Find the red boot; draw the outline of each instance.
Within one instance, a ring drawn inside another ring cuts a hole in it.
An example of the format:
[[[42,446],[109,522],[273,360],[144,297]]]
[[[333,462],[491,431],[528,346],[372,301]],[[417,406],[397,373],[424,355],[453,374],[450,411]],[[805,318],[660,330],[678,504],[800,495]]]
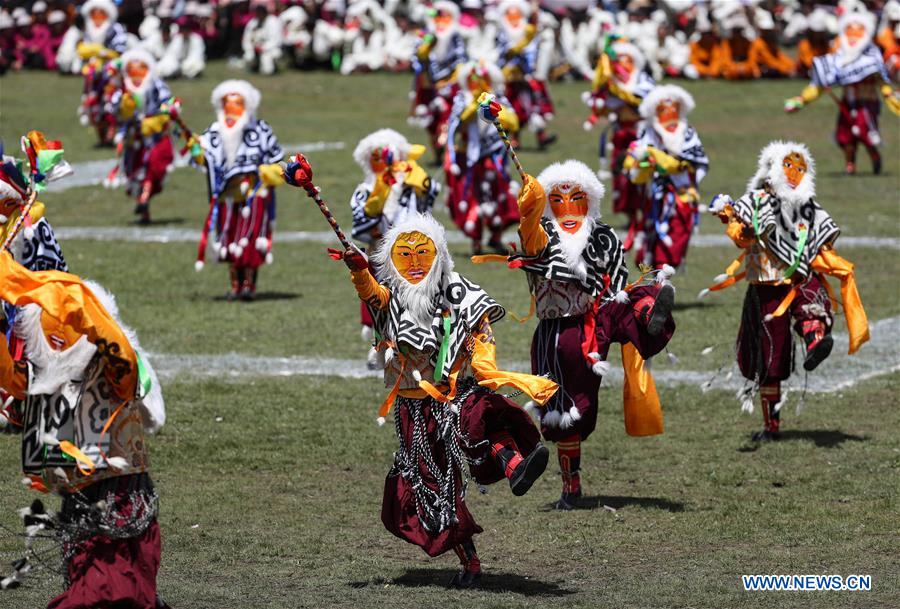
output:
[[[480,561],[477,555],[473,540],[469,540],[453,548],[460,560],[462,570],[454,576],[450,583],[450,587],[465,588],[472,587],[481,577],[482,571]]]
[[[569,511],[576,508],[582,496],[582,489],[580,479],[581,438],[579,434],[575,434],[557,443],[558,459],[562,478],[563,488],[561,497],[555,505],[555,509]]]
[[[547,448],[540,444],[526,457],[522,455],[513,439],[508,432],[504,431],[490,435],[492,455],[503,469],[508,480],[513,494],[518,497],[524,495],[541,475],[546,468],[549,457],[549,452]]]

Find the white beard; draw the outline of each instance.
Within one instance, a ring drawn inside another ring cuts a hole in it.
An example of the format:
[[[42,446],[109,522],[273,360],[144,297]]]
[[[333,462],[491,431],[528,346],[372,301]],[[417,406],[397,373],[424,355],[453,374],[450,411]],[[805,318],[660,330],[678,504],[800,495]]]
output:
[[[88,42],[93,43],[104,43],[107,33],[112,25],[112,21],[108,18],[101,26],[97,27],[92,20],[88,19],[85,23],[84,34]]]
[[[227,167],[233,164],[243,138],[244,129],[249,121],[249,114],[246,112],[238,119],[232,127],[228,127],[226,123],[224,110],[219,110],[218,115],[218,120],[225,156]]]
[[[680,155],[684,144],[684,140],[687,124],[685,120],[679,120],[678,126],[674,132],[669,131],[659,122],[658,118],[654,117],[653,122],[653,128],[665,147],[668,153],[674,155]]]
[[[440,291],[442,285],[443,273],[437,258],[432,267],[423,280],[415,284],[410,283],[398,273],[396,269],[391,262],[391,271],[394,277],[392,284],[392,298],[397,298],[402,310],[406,310],[418,327],[430,328],[435,315],[435,311],[433,303],[435,295]]]
[[[126,75],[123,81],[128,92],[136,95],[142,98],[149,88],[151,81],[151,75],[149,72],[144,78],[140,85],[136,86],[131,79],[131,78]]]
[[[509,23],[504,20],[503,23],[503,29],[507,36],[510,46],[514,46],[524,38],[526,33],[526,25],[523,23],[516,27],[512,27]]]
[[[792,188],[788,183],[780,164],[770,170],[767,180],[771,188],[777,196],[787,208],[792,208],[807,202],[810,199],[815,196],[815,188],[813,179],[807,174],[796,188]]]
[[[560,247],[566,261],[578,277],[583,280],[587,277],[586,263],[582,255],[594,226],[594,218],[590,217],[586,217],[576,233],[574,234],[564,231],[554,216],[553,220],[556,225],[557,231],[560,238]]]
[[[871,36],[862,38],[857,41],[856,45],[852,46],[848,42],[845,34],[841,33],[839,38],[840,42],[840,52],[837,59],[837,63],[843,67],[855,61],[869,45],[871,41]]]
[[[440,33],[435,35],[436,39],[433,49],[434,56],[438,59],[444,59],[447,55],[452,41],[453,35],[457,30],[456,26],[453,26]]]

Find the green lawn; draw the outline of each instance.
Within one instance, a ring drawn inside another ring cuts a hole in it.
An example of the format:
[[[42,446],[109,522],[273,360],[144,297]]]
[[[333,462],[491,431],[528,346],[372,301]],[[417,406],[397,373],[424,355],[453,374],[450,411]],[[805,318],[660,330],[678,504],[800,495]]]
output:
[[[469,496],[475,516],[486,530],[477,543],[488,574],[478,592],[446,591],[456,557],[434,559],[390,536],[379,523],[380,492],[396,441],[389,425],[379,429],[372,419],[385,391],[380,381],[313,377],[194,380],[188,373],[164,384],[170,422],[151,443],[154,475],[161,489],[164,548],[159,590],[175,608],[430,607],[450,603],[455,607],[900,607],[900,561],[898,549],[900,451],[897,372],[838,393],[807,396],[805,410],[796,415],[793,396],[784,415],[785,441],[753,450],[746,441],[762,417],[742,415],[731,392],[704,392],[689,386],[659,388],[667,416],[664,436],[634,440],[623,434],[619,389],[603,390],[599,431],[585,444],[584,481],[594,509],[559,514],[548,509],[560,490],[554,465],[525,498],[514,498],[502,484]],[[62,244],[73,271],[101,281],[117,295],[124,318],[153,353],[362,357],[365,349],[357,333],[358,304],[343,267],[329,261],[320,243],[276,243],[275,265],[261,269],[261,300],[249,305],[223,302],[226,270],[214,265],[194,274],[195,243],[160,244],[74,240]],[[803,87],[801,82],[687,84],[698,101],[694,120],[713,163],[701,190],[705,200],[718,192],[741,193],[761,147],[773,138],[806,140],[817,159],[819,199],[849,235],[900,237],[900,133],[896,116],[883,115],[885,176],[872,177],[863,158],[860,177],[843,178],[841,152],[830,142],[836,110],[828,98],[792,117],[780,112],[781,100]],[[341,223],[349,225],[348,198],[360,176],[350,154],[358,139],[379,127],[391,126],[422,142],[422,134],[405,125],[409,77],[382,75],[350,77],[294,72],[254,81],[264,94],[261,112],[284,143],[344,141],[344,149],[309,153],[319,183]],[[734,257],[734,249],[693,248],[685,273],[678,276],[678,330],[671,344],[684,370],[715,370],[735,340],[742,289],[731,289],[697,304],[693,297]],[[29,128],[63,139],[72,162],[110,158],[74,118],[81,86],[77,79],[31,74],[0,78],[0,135],[10,147]],[[124,194],[86,186],[44,196],[54,226],[130,226],[132,204]],[[578,100],[584,84],[553,85],[560,142],[551,152],[523,151],[523,164],[535,174],[552,160],[574,157],[595,165],[596,136],[580,130],[587,108]],[[842,249],[857,266],[859,287],[871,320],[900,315],[897,251],[868,248]],[[866,593],[744,593],[740,574],[872,574],[874,591]],[[154,216],[169,226],[199,230],[206,210],[204,177],[188,168],[172,173],[165,192],[153,202]],[[452,247],[457,266],[516,314],[528,310],[524,275],[496,266],[472,266],[461,243]],[[18,484],[18,439],[0,437],[0,524],[16,527],[14,511],[32,498]],[[212,119],[208,93],[219,79],[238,75],[217,63],[201,82],[174,82],[189,124],[200,129]],[[324,230],[328,227],[310,201],[292,189],[279,192],[279,230]],[[497,325],[500,359],[507,362],[526,360],[534,323],[505,322]],[[1,596],[0,607],[38,608],[59,590],[59,582],[37,575],[26,589]],[[704,217],[702,233],[720,234],[721,224]],[[0,537],[0,560],[12,555],[12,540]],[[840,375],[827,361],[817,373]]]

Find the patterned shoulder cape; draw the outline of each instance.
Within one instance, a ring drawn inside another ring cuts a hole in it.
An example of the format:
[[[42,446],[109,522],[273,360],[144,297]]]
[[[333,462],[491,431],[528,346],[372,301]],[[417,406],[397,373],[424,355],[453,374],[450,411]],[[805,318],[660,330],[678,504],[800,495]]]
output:
[[[519,261],[523,270],[551,280],[575,283],[594,298],[601,295],[608,286],[607,296],[611,296],[626,286],[628,273],[622,245],[614,230],[608,225],[596,220],[592,233],[582,254],[587,270],[586,278],[582,278],[573,272],[560,247],[560,237],[554,222],[547,218],[543,218],[541,223],[549,238],[548,246],[538,256],[530,257],[520,254],[510,255],[510,262]]]
[[[855,60],[846,65],[839,65],[837,61],[841,52],[828,54],[814,58],[812,69],[812,84],[821,87],[845,86],[859,82],[870,76],[878,74],[888,83],[889,79],[882,56],[878,48],[874,44],[870,44]]]
[[[246,173],[255,173],[259,165],[277,163],[283,159],[284,153],[271,127],[264,120],[256,119],[245,125],[242,140],[237,151],[233,164],[227,165],[224,147],[218,121],[214,122],[203,135],[210,191],[217,195],[231,177]]]
[[[435,312],[430,326],[426,327],[419,324],[402,308],[396,298],[390,298],[388,310],[379,310],[369,307],[375,323],[375,328],[382,338],[393,342],[401,352],[409,349],[432,353],[431,364],[437,369],[439,351],[445,339],[443,311],[449,311],[450,331],[441,374],[443,382],[447,380],[454,362],[466,344],[466,340],[486,315],[491,324],[505,316],[505,309],[476,284],[453,271],[448,278],[442,291],[435,296],[434,307]]]
[[[812,198],[800,206],[787,206],[776,196],[761,190],[749,192],[734,203],[734,209],[739,219],[748,226],[757,227],[757,234],[768,251],[788,268],[796,262],[798,266],[795,272],[804,277],[809,275],[811,263],[822,247],[831,243],[840,235],[840,229],[832,217]],[[801,227],[806,227],[807,232],[799,260],[797,255],[802,241]]]

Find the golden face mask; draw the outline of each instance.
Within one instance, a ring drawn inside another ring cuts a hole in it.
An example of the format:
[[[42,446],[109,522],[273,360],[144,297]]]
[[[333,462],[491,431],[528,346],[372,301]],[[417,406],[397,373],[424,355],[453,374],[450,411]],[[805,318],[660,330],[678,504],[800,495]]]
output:
[[[437,248],[432,239],[420,232],[416,231],[400,234],[391,249],[391,260],[400,275],[411,284],[417,284],[426,278],[432,267],[437,256]]]
[[[656,116],[659,123],[666,131],[675,132],[678,127],[680,119],[680,105],[677,101],[671,100],[664,100],[656,107]]]
[[[588,196],[579,186],[563,184],[552,187],[548,196],[551,210],[557,222],[564,232],[573,234],[578,232],[583,224],[588,212]]]
[[[126,66],[126,73],[129,79],[136,87],[140,87],[149,72],[149,68],[143,61],[130,61]]]
[[[862,24],[856,23],[849,23],[844,30],[844,34],[850,46],[854,46],[859,43],[860,40],[866,36],[866,29]]]
[[[793,188],[797,188],[804,178],[807,172],[808,168],[806,160],[800,153],[792,152],[783,158],[782,167],[788,184]]]
[[[225,116],[226,125],[230,128],[242,117],[245,111],[245,99],[239,94],[235,93],[231,93],[224,96],[223,109]]]

